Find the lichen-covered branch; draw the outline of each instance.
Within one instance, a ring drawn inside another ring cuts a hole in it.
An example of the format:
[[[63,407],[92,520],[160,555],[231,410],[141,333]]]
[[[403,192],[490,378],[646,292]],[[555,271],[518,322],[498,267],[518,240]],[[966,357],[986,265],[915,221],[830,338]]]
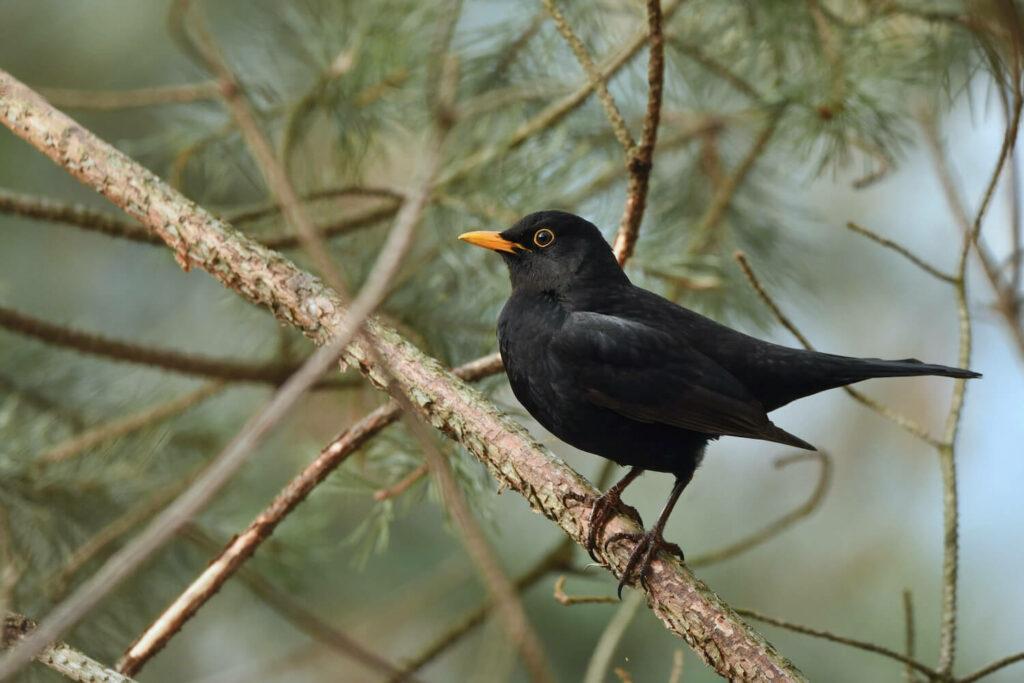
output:
[[[317,343],[327,343],[346,315],[338,296],[281,255],[252,242],[61,113],[7,73],[0,70],[0,122],[165,239],[183,268],[199,267],[252,302],[268,306],[280,320],[297,328]],[[390,388],[404,392],[428,422],[458,442],[488,467],[500,483],[524,496],[533,509],[552,520],[579,543],[586,538],[588,510],[581,506],[565,507],[566,494],[594,497],[597,491],[576,472],[540,448],[527,432],[484,398],[391,329],[371,319],[367,324],[379,355],[401,387]],[[668,628],[686,640],[702,660],[721,674],[737,680],[805,681],[794,666],[673,557],[663,554],[653,563],[648,580],[648,604]],[[359,368],[377,386],[388,388],[383,368],[371,362],[369,349],[359,340],[346,347],[342,358]],[[621,542],[602,555],[615,573],[623,571],[633,544]],[[640,531],[637,521],[621,513],[608,523],[608,534]]]

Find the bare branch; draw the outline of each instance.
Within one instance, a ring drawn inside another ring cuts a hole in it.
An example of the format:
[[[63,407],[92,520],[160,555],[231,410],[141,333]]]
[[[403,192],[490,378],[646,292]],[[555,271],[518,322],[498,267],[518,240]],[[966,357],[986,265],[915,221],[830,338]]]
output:
[[[181,373],[230,381],[258,382],[276,385],[282,384],[299,367],[294,364],[254,363],[217,359],[197,354],[188,354],[166,349],[155,348],[89,333],[39,320],[5,307],[0,307],[0,326],[14,332],[39,339],[47,343],[114,360],[135,363]],[[333,378],[317,383],[322,388],[336,388],[354,385],[350,378]]]
[[[830,632],[797,624],[765,615],[752,610],[742,609],[736,609],[737,613],[743,616],[770,624],[796,632],[878,654],[903,663],[933,679],[939,675],[936,671],[912,658],[884,647],[868,642],[836,635]]]
[[[942,272],[922,259],[905,247],[866,228],[852,221],[848,221],[845,225],[850,230],[862,235],[883,246],[896,252],[918,267],[934,277],[948,283],[954,282],[953,276]]]
[[[957,683],[973,683],[1006,667],[1019,662],[1024,661],[1024,651],[1005,657],[963,678],[957,679]]]

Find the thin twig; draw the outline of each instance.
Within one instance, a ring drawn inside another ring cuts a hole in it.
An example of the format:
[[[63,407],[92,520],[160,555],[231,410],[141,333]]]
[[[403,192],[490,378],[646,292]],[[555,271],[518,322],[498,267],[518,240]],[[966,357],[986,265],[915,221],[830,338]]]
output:
[[[390,683],[398,683],[428,664],[483,622],[494,606],[489,599],[442,633],[418,653],[406,660],[402,676],[392,679]],[[522,574],[513,582],[517,591],[524,592],[538,582],[550,572],[568,569],[572,558],[572,541],[566,537],[531,568]]]
[[[238,577],[250,590],[298,629],[312,638],[349,658],[362,664],[368,669],[380,674],[392,676],[401,672],[398,667],[329,623],[302,605],[289,594],[279,588],[250,566],[240,568]],[[196,525],[190,523],[181,530],[181,535],[203,549],[216,551],[221,545]]]
[[[613,617],[609,620],[595,646],[582,679],[583,683],[601,683],[605,681],[616,649],[640,606],[643,602],[643,594],[639,592],[630,592],[621,602],[620,606]]]
[[[667,683],[680,683],[684,669],[684,654],[682,649],[676,649],[673,653],[673,666]]]
[[[913,604],[911,591],[905,588],[902,593],[904,624],[905,635],[904,640],[904,647],[906,656],[910,659],[914,659],[915,651],[915,621]],[[917,679],[912,666],[907,663],[904,673],[904,678],[907,683],[914,683]]]
[[[13,332],[35,338],[50,344],[117,361],[129,362],[181,373],[230,381],[258,382],[280,386],[300,366],[293,364],[265,363],[248,363],[146,346],[86,332],[34,318],[8,308],[0,307],[0,326]],[[318,388],[333,388],[350,387],[359,382],[356,378],[328,378],[318,383]]]
[[[171,400],[166,401],[133,414],[116,419],[74,436],[42,453],[36,460],[36,466],[43,467],[67,460],[100,445],[135,432],[168,419],[191,408],[226,388],[227,384],[222,381],[213,381],[205,384],[193,391]]]
[[[831,479],[832,464],[828,454],[822,451],[815,451],[807,454],[802,453],[798,456],[781,459],[776,462],[776,467],[783,467],[793,462],[811,459],[817,459],[820,466],[818,479],[809,497],[805,502],[753,534],[732,544],[686,560],[689,567],[696,568],[723,561],[749,550],[773,538],[811,514],[818,508],[826,493]]]
[[[1016,663],[1024,661],[1024,652],[1019,652],[996,661],[981,669],[967,676],[957,679],[957,683],[973,683],[1001,669]]]
[[[569,45],[588,77],[592,88],[596,91],[599,100],[611,125],[616,138],[627,155],[632,154],[636,145],[620,112],[605,82],[605,78],[598,66],[594,63],[582,41],[569,24],[561,10],[554,4],[554,0],[541,0],[555,24],[558,30]]]
[[[142,88],[127,90],[89,90],[58,88],[41,88],[36,90],[53,105],[60,108],[83,109],[112,110],[194,102],[202,100],[218,99],[221,95],[220,85],[212,80],[200,83]]]
[[[769,120],[757,135],[748,151],[735,168],[716,188],[707,207],[693,230],[693,239],[690,249],[691,253],[698,253],[708,248],[714,241],[714,231],[723,218],[736,192],[744,181],[757,160],[762,154],[776,131],[784,109],[780,105],[769,114]]]
[[[416,482],[423,478],[428,473],[429,469],[428,464],[424,462],[403,478],[392,486],[378,490],[373,495],[373,499],[378,502],[399,496],[403,493]]]
[[[114,671],[63,642],[51,642],[35,654],[34,659],[71,680],[83,683],[134,683],[133,679]],[[5,613],[0,638],[0,649],[13,648],[35,631],[38,626],[35,621],[20,615]]]
[[[857,401],[884,416],[898,426],[920,439],[934,446],[940,445],[940,441],[929,434],[921,425],[895,410],[865,395],[857,390],[847,386],[842,389]],[[734,255],[748,281],[759,297],[766,306],[786,329],[791,332],[804,347],[809,350],[815,350],[810,342],[778,307],[760,283],[743,253],[738,251]]]
[[[664,42],[661,0],[646,0],[649,32],[648,101],[639,145],[627,150],[627,167],[629,175],[625,208],[615,240],[613,249],[620,266],[624,266],[633,252],[645,211],[650,177],[660,119],[664,80]]]
[[[823,639],[881,655],[905,664],[933,679],[939,675],[937,671],[912,658],[895,651],[873,643],[836,635],[830,632],[793,623],[746,609],[734,609],[737,613],[743,616],[799,633]]]
[[[565,606],[570,606],[580,604],[616,604],[621,601],[615,596],[584,596],[580,597],[570,596],[565,593],[564,588],[566,580],[565,574],[559,576],[554,585],[553,596],[556,601]]]
[[[862,235],[883,246],[896,252],[932,276],[947,283],[954,283],[954,277],[939,270],[925,261],[905,247],[866,228],[852,221],[848,221],[845,225],[850,230]]]

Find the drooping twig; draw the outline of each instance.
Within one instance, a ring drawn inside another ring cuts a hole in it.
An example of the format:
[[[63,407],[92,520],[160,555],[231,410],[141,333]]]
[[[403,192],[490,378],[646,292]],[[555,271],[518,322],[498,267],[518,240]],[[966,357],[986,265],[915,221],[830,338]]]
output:
[[[221,391],[227,386],[222,380],[207,383],[195,390],[179,397],[156,405],[139,412],[114,420],[84,432],[56,445],[37,457],[36,466],[46,466],[65,461],[102,444],[132,433],[170,418],[198,404]]]
[[[646,0],[649,33],[648,98],[640,143],[627,151],[627,167],[629,175],[625,208],[613,246],[614,252],[620,265],[624,265],[632,254],[645,211],[649,182],[660,119],[664,79],[664,42],[661,0]]]
[[[282,256],[258,246],[183,197],[126,156],[110,147],[52,108],[8,74],[0,70],[0,121],[166,239],[183,267],[199,266],[255,303],[270,306],[276,316],[321,343],[333,338],[344,309],[339,299],[318,280],[301,271]],[[579,543],[587,537],[587,512],[579,506],[567,508],[562,501],[568,493],[591,498],[597,493],[577,473],[542,451],[523,429],[388,327],[372,320],[366,323],[396,380],[430,422],[461,443],[506,486],[523,494],[529,503],[557,523]],[[725,675],[772,678],[776,681],[805,680],[798,670],[674,559],[661,555],[653,563],[648,579],[649,605],[670,630],[683,636],[702,660]],[[357,340],[345,349],[344,360],[357,365],[376,386],[387,387],[380,370],[369,359],[368,349]],[[603,558],[616,572],[623,569],[634,544],[625,542],[603,551]],[[607,523],[608,534],[639,531],[638,525],[625,514],[619,514]]]
[[[895,424],[927,443],[936,446],[940,444],[939,440],[929,434],[921,425],[895,410],[869,397],[857,390],[847,386],[842,388],[846,393],[859,402],[877,412],[890,420]],[[752,287],[766,306],[786,329],[791,332],[806,349],[813,350],[813,346],[785,314],[783,314],[774,301],[763,288],[742,252],[736,252],[734,256]]]
[[[114,360],[139,364],[186,374],[215,378],[228,381],[257,382],[280,385],[299,367],[293,364],[261,363],[248,363],[146,346],[86,332],[40,320],[5,307],[0,307],[0,326],[14,332],[39,339],[47,343]],[[331,378],[319,383],[322,388],[337,388],[354,385],[350,378]]]
[[[737,613],[747,617],[789,630],[875,653],[903,663],[933,679],[940,675],[934,670],[912,658],[895,651],[873,643],[836,635],[828,631],[813,628],[797,624],[746,609],[736,609]]]
[[[864,236],[881,245],[898,253],[909,261],[937,279],[951,284],[954,280],[953,276],[943,272],[925,261],[905,247],[866,228],[852,221],[847,221],[845,225],[850,230]]]
[[[800,460],[817,459],[820,465],[819,476],[812,492],[805,502],[753,534],[732,544],[689,559],[687,563],[692,569],[719,562],[747,551],[773,538],[809,515],[818,508],[826,493],[831,479],[832,464],[828,455],[823,451],[815,451],[807,454],[802,453],[795,457],[784,458],[775,463],[778,468]]]
[[[134,683],[132,679],[109,668],[63,642],[53,642],[48,644],[35,655],[34,659],[70,679],[84,683]],[[0,642],[0,649],[12,648],[34,631],[38,627],[34,621],[21,615],[5,614]]]

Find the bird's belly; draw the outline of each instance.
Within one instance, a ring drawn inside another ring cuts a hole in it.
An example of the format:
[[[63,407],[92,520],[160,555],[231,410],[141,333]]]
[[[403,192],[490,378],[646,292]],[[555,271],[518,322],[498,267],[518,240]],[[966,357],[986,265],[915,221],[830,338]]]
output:
[[[529,413],[544,427],[561,440],[578,449],[610,459],[622,465],[663,472],[689,471],[708,440],[707,435],[659,423],[640,422],[589,402],[575,387],[572,377],[562,376],[554,369],[532,373],[516,372],[514,366],[508,374],[513,392]],[[542,382],[533,378],[544,377]]]

